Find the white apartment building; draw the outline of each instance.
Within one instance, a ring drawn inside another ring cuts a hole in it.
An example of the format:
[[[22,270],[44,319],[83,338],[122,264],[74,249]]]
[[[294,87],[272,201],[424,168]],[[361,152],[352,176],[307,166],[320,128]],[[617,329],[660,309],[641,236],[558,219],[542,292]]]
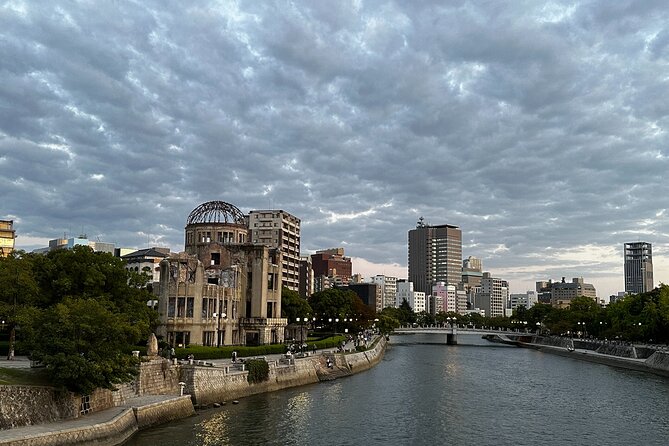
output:
[[[282,285],[294,291],[299,291],[300,253],[300,219],[283,210],[254,210],[249,213],[249,237],[251,242],[255,244],[262,244],[271,248],[276,248],[280,250],[282,255]]]
[[[371,278],[371,282],[381,287],[382,293],[382,308],[390,307],[394,307],[396,304],[397,282],[397,278],[383,275],[377,275]]]
[[[510,308],[513,310],[517,308],[521,305],[528,309],[535,305],[538,301],[538,297],[536,291],[528,291],[525,293],[518,293],[510,294],[509,298],[510,302]]]
[[[407,300],[410,306],[415,313],[419,313],[426,310],[426,296],[424,292],[414,291],[414,285],[412,282],[402,281],[397,281],[396,306],[399,307],[403,300]]]

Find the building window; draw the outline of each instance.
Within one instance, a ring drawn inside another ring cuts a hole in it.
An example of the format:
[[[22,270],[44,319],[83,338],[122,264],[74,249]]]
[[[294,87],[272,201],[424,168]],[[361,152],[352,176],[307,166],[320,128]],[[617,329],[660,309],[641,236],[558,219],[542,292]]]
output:
[[[177,317],[185,317],[186,303],[186,298],[184,297],[179,297],[177,300]]]
[[[174,318],[175,314],[176,302],[176,298],[174,297],[170,297],[168,303],[168,317]]]
[[[193,317],[194,309],[194,297],[189,297],[187,298],[186,309],[186,317],[191,318]]]

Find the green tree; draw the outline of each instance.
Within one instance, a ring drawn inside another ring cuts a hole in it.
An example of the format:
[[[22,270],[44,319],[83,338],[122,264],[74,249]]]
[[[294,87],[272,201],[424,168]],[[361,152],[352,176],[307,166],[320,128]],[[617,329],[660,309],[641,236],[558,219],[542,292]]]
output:
[[[34,256],[28,255],[21,251],[15,251],[5,258],[0,258],[0,317],[9,328],[9,345],[7,359],[14,360],[16,337],[16,333],[21,317],[35,302],[39,294],[39,289],[33,272],[32,263]]]
[[[121,260],[105,253],[94,253],[89,247],[77,247],[72,250],[56,250],[45,255],[21,254],[0,261],[0,305],[2,313],[16,310],[12,324],[20,326],[18,344],[34,360],[43,362],[54,383],[79,392],[87,392],[96,387],[111,388],[116,384],[133,378],[134,361],[129,352],[136,343],[147,338],[149,334],[157,325],[157,313],[146,305],[154,296],[136,282]]]
[[[384,312],[388,307],[378,315],[378,321],[375,323],[381,334],[387,335],[396,329],[400,327],[400,322],[397,318],[390,315],[391,312]]]
[[[429,313],[425,311],[420,311],[416,316],[416,322],[421,325],[433,325],[435,322],[435,317],[433,316]]]
[[[310,316],[314,314],[312,309],[307,300],[299,296],[299,295],[296,291],[288,289],[289,288],[283,286],[281,296],[281,316],[288,319],[289,324],[295,322],[298,317],[302,318]]]
[[[53,383],[82,394],[87,394],[99,387],[113,389],[115,384],[132,380],[136,372],[137,360],[126,352],[128,346],[133,345],[142,339],[143,331],[129,321],[125,315],[117,313],[110,309],[106,302],[91,298],[66,298],[61,302],[43,310],[37,310],[32,328],[25,342],[29,346],[32,359],[44,365]]]
[[[402,324],[411,324],[415,323],[417,319],[416,314],[411,307],[409,303],[406,299],[403,299],[398,309],[399,311],[399,319]]]

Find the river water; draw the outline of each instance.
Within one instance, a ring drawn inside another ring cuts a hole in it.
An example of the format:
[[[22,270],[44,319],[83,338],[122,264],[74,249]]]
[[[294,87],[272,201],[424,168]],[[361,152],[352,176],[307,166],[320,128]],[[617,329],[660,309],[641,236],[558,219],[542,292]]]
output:
[[[367,445],[669,445],[669,378],[580,361],[527,349],[490,344],[473,336],[459,336],[459,346],[427,344],[435,340],[434,335],[394,336],[382,362],[369,371],[339,380],[249,397],[237,404],[200,412],[195,416],[140,433],[126,444],[135,446],[162,445]]]

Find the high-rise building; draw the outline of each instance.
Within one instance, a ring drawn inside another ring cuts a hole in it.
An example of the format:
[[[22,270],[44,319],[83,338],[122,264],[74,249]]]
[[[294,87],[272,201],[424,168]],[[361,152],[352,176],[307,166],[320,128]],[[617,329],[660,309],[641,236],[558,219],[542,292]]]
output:
[[[498,278],[494,278],[489,272],[484,272],[481,283],[481,291],[477,293],[475,301],[476,307],[485,311],[486,317],[496,317],[505,315],[505,308],[509,293],[509,286],[507,281]]]
[[[380,286],[382,290],[382,308],[390,307],[394,307],[396,303],[397,278],[389,276],[381,275],[377,275],[371,278],[371,282],[376,284]]]
[[[253,210],[249,214],[250,241],[255,244],[261,244],[281,250],[282,255],[282,285],[294,291],[299,291],[300,251],[300,219],[283,210]]]
[[[307,298],[313,294],[314,290],[314,275],[310,256],[302,256],[300,259],[299,286],[298,290],[300,297]]]
[[[629,294],[637,294],[649,291],[654,289],[652,255],[652,244],[645,242],[624,243],[624,263],[625,285],[625,292]]]
[[[13,228],[13,220],[0,220],[0,257],[6,257],[14,250],[15,242],[15,231]]]
[[[408,232],[408,280],[413,282],[416,290],[429,294],[432,290],[432,285],[436,282],[443,282],[447,284],[456,285],[462,281],[462,233],[458,226],[446,225],[431,226],[424,223],[421,216],[416,227]]]

